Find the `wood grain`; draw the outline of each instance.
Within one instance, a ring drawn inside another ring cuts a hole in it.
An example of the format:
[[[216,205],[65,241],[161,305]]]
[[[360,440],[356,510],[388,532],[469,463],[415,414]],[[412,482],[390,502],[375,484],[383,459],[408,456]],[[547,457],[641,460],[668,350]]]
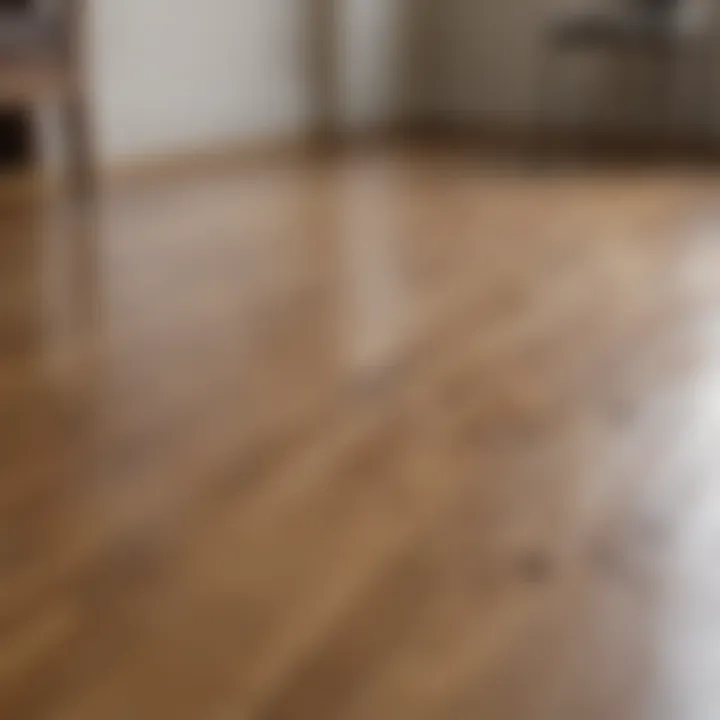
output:
[[[96,210],[6,202],[0,208],[0,715],[15,720],[241,720],[397,720],[499,718],[509,720],[700,719],[720,714],[717,686],[718,431],[720,217],[713,210],[718,180],[678,168],[634,173],[605,170],[530,177],[451,153],[386,150],[319,160],[301,158],[243,169],[224,166],[110,186]]]

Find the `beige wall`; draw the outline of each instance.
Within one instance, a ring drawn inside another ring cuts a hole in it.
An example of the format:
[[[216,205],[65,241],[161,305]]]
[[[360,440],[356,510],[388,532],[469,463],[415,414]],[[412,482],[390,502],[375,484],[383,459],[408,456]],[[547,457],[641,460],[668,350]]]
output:
[[[105,157],[212,147],[240,140],[297,133],[312,127],[321,114],[348,128],[381,125],[399,117],[436,117],[461,123],[526,121],[531,115],[539,52],[538,23],[550,0],[201,0],[91,0],[91,39],[100,148]],[[587,76],[569,77],[568,94],[555,110],[559,118],[573,117],[587,109],[593,88]],[[337,31],[330,42],[325,31],[334,24]],[[334,56],[334,68],[324,61]]]
[[[217,146],[238,139],[296,133],[311,126],[319,110],[317,78],[318,13],[333,2],[338,9],[337,64],[338,87],[342,89],[336,110],[339,121],[354,127],[385,122],[399,115],[405,98],[399,89],[403,70],[402,19],[405,0],[194,0],[94,0],[90,22],[99,144],[105,157]]]
[[[96,0],[93,4],[93,59],[99,142],[104,156],[167,151],[190,147],[211,146],[246,135],[287,132],[305,123],[309,110],[305,102],[300,3],[283,0],[161,0]]]

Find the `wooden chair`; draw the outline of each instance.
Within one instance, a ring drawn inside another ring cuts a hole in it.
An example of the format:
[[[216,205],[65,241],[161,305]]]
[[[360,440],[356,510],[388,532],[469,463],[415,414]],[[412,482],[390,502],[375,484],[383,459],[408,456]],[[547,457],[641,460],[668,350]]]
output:
[[[536,111],[536,149],[540,147],[548,106],[553,94],[549,90],[560,78],[555,60],[569,53],[589,49],[603,49],[628,56],[632,53],[643,55],[654,62],[655,69],[654,78],[648,94],[652,104],[650,108],[661,136],[666,134],[672,106],[672,94],[676,70],[685,58],[693,59],[697,109],[703,118],[711,116],[715,101],[712,49],[714,42],[710,20],[712,16],[705,0],[606,0],[593,7],[581,8],[552,14],[545,30],[546,61],[539,63],[540,75]]]
[[[28,10],[0,9],[0,105],[23,106],[51,102],[59,107],[64,139],[65,162],[73,191],[84,194],[94,188],[94,160],[86,85],[84,81],[83,38],[84,0],[48,0],[42,4],[32,4]]]

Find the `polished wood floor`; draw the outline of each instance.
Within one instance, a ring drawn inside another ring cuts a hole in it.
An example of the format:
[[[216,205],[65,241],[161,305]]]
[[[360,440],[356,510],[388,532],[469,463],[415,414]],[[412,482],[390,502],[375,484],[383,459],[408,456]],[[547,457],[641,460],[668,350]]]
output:
[[[225,167],[111,186],[95,212],[15,201],[0,205],[0,718],[17,720],[704,720],[720,716],[720,180],[685,169],[598,170],[530,177],[450,154],[386,151],[321,161],[295,160],[247,169]]]

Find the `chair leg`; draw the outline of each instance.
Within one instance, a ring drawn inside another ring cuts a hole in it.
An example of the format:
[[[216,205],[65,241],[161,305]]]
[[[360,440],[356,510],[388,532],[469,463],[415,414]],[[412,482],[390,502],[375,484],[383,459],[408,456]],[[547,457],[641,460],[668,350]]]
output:
[[[534,102],[532,124],[529,140],[529,155],[532,163],[542,163],[546,158],[550,145],[548,136],[550,129],[549,112],[552,107],[552,100],[554,96],[554,84],[556,80],[556,70],[558,51],[554,46],[544,46],[539,62],[539,71],[537,75]]]
[[[714,44],[704,40],[696,52],[696,61],[700,66],[697,72],[697,80],[695,110],[698,114],[698,132],[702,133],[701,142],[704,150],[714,155],[717,151],[717,137],[714,127],[717,116],[717,96],[715,86]]]
[[[577,132],[577,148],[574,147],[583,161],[592,162],[597,161],[598,135],[603,132],[608,113],[607,108],[608,101],[612,96],[612,92],[615,88],[614,77],[615,68],[613,63],[618,58],[601,56],[598,70],[593,78],[590,95],[585,104],[585,117],[580,120]]]
[[[663,45],[657,49],[654,60],[654,69],[653,86],[651,92],[651,98],[648,108],[655,118],[654,125],[658,153],[661,157],[667,154],[668,144],[675,139],[674,95],[675,86],[675,74],[677,67],[678,54],[673,47]]]
[[[593,119],[586,122],[586,150],[593,161],[612,154],[612,138],[618,131],[618,124],[622,119],[619,114],[619,109],[626,107],[629,92],[627,78],[632,68],[632,55],[623,47],[618,47],[616,51],[606,53],[601,57],[598,72],[600,87],[597,94],[599,101],[591,106]]]
[[[96,173],[92,134],[89,112],[86,98],[80,93],[75,93],[66,99],[61,109],[65,146],[66,162],[71,191],[75,197],[83,197],[90,196],[96,188]]]

